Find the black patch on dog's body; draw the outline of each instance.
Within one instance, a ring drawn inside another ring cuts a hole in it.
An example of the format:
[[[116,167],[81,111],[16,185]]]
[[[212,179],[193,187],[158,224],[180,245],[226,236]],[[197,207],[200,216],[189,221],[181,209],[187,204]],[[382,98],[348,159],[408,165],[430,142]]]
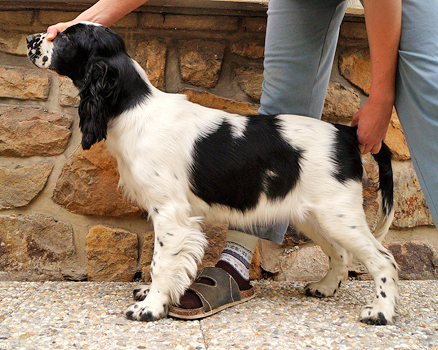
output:
[[[334,151],[335,152],[332,157],[333,162],[336,164],[336,171],[334,174],[335,178],[342,183],[344,183],[349,180],[361,181],[363,174],[363,170],[360,151],[359,148],[359,143],[357,137],[357,128],[354,128],[338,124],[333,124],[337,130]]]
[[[275,116],[265,116],[256,115],[247,117],[248,121],[242,137],[234,136],[231,124],[224,120],[215,132],[201,138],[195,143],[190,180],[193,193],[209,204],[220,204],[244,212],[253,208],[257,205],[261,194],[264,193],[271,201],[284,198],[294,187],[300,175],[300,160],[303,155],[303,151],[293,147],[281,137],[279,119]]]

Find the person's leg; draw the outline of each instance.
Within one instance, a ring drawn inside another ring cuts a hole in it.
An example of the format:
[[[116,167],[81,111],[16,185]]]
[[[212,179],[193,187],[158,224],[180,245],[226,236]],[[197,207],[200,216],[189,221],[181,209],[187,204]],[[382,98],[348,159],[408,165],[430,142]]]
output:
[[[271,0],[269,4],[265,50],[263,91],[259,113],[269,115],[286,113],[302,115],[320,119],[324,103],[336,48],[339,30],[347,5],[347,1],[339,0]]]
[[[349,1],[343,0],[271,0],[269,4],[265,48],[263,93],[261,99],[261,105],[258,112],[263,115],[294,114],[312,117],[317,119],[321,117],[337,44],[339,29]],[[288,226],[287,222],[267,227],[257,226],[248,233],[257,237],[281,243]]]
[[[438,3],[434,0],[402,0],[402,29],[399,55],[395,105],[410,151],[415,168],[430,211],[436,225],[438,221],[438,88]]]
[[[269,4],[265,52],[263,92],[259,114],[298,114],[320,119],[323,107],[336,47],[339,29],[347,4],[347,0],[270,0]],[[258,238],[268,239],[278,243],[282,241],[287,228],[288,222],[268,227],[256,227],[247,234],[236,231],[227,236],[226,249],[228,253],[223,254],[216,266],[228,272],[236,281],[241,290],[247,290],[251,287],[248,280],[248,274],[249,266],[239,254],[240,246],[246,246],[248,256],[253,254]],[[193,309],[201,307],[202,303],[197,295],[191,291],[187,291],[180,301],[180,307],[184,309]],[[209,283],[209,280],[201,280],[197,282]],[[234,255],[235,259],[229,259],[230,255]]]
[[[248,290],[252,287],[249,282],[249,271],[253,255],[255,251],[258,241],[258,237],[229,229],[226,235],[226,242],[219,260],[215,266],[225,271],[232,276],[241,291]],[[188,290],[180,299],[180,307],[184,309],[196,309],[201,307],[202,303],[199,297],[192,291]],[[212,281],[204,278],[202,278],[196,282],[212,285]]]

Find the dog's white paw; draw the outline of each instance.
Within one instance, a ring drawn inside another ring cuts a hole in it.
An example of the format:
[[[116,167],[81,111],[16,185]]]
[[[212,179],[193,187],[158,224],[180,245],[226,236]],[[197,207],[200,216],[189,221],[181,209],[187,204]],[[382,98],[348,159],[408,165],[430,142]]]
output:
[[[360,321],[367,324],[372,325],[385,325],[393,323],[393,319],[395,316],[395,310],[393,306],[387,305],[382,305],[379,303],[374,302],[373,304],[367,305],[363,307],[360,313]]]
[[[139,302],[131,304],[125,311],[125,314],[128,319],[136,321],[155,321],[167,317],[168,311],[168,305],[159,303],[151,305],[147,300],[144,300]]]
[[[135,301],[143,301],[146,297],[148,294],[150,289],[150,285],[142,285],[137,288],[133,290],[133,297]]]
[[[331,278],[331,279],[326,276],[324,279],[318,282],[309,283],[304,287],[306,295],[309,296],[321,298],[330,297],[335,295],[339,289],[341,285],[341,281],[339,277],[335,279]]]

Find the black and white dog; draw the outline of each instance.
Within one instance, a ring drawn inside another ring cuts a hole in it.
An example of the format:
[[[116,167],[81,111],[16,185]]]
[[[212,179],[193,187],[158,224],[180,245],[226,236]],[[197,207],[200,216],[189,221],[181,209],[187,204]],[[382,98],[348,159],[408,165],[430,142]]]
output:
[[[375,158],[378,163],[382,196],[381,217],[374,235],[369,231],[362,206],[362,165],[355,128],[331,124],[310,118],[293,115],[259,116],[239,116],[189,103],[184,95],[169,94],[158,90],[151,85],[143,69],[127,55],[123,40],[108,28],[84,22],[66,29],[50,43],[42,33],[28,37],[28,55],[34,64],[71,78],[80,91],[79,115],[83,149],[88,149],[96,142],[105,139],[108,148],[117,160],[121,185],[129,196],[148,212],[154,223],[155,237],[152,283],[147,298],[128,307],[126,314],[130,319],[150,321],[165,317],[170,303],[177,303],[197,272],[197,262],[202,258],[206,240],[200,229],[201,220],[227,223],[245,229],[253,225],[289,221],[320,246],[330,258],[330,269],[322,281],[307,286],[307,293],[316,296],[333,296],[348,273],[347,266],[353,254],[366,265],[376,284],[375,300],[361,310],[360,319],[369,324],[385,324],[393,320],[398,293],[396,264],[390,252],[379,242],[387,232],[393,217],[393,183],[390,151],[385,144]]]

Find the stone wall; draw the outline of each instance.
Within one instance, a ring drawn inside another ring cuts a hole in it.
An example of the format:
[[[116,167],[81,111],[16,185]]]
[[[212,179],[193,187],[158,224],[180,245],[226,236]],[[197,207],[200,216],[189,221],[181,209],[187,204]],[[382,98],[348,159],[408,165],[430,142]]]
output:
[[[44,31],[48,25],[73,18],[90,4],[85,1],[73,2],[70,8],[61,2],[7,1],[0,5],[0,280],[56,280],[131,281],[136,278],[148,279],[154,238],[152,226],[144,212],[133,203],[127,202],[117,187],[118,179],[115,160],[107,153],[104,142],[95,145],[88,151],[81,150],[77,111],[77,91],[69,80],[36,68],[26,58],[25,37],[29,34]],[[214,5],[196,8],[160,6],[145,6],[121,20],[112,28],[125,38],[129,52],[143,67],[154,85],[167,92],[184,93],[193,102],[239,114],[256,113],[261,93],[264,36],[266,27],[265,5],[230,2],[225,6]],[[402,277],[407,278],[438,278],[438,260],[434,248],[438,247],[436,231],[412,166],[409,153],[395,112],[386,138],[394,153],[396,216],[387,242],[402,265]],[[341,36],[323,114],[323,120],[346,123],[364,102],[370,86],[370,65],[365,26],[362,16],[347,15],[341,29]],[[319,249],[291,229],[283,245],[279,246],[263,241],[254,259],[251,274],[252,278],[261,278],[263,269],[281,280],[318,278],[327,264]],[[375,225],[376,201],[376,169],[370,157],[365,157],[369,178],[365,179],[365,204],[370,226]],[[219,255],[227,227],[210,223],[204,228],[212,243],[207,250],[204,264],[213,264]],[[351,274],[365,278],[363,267],[356,263]]]

